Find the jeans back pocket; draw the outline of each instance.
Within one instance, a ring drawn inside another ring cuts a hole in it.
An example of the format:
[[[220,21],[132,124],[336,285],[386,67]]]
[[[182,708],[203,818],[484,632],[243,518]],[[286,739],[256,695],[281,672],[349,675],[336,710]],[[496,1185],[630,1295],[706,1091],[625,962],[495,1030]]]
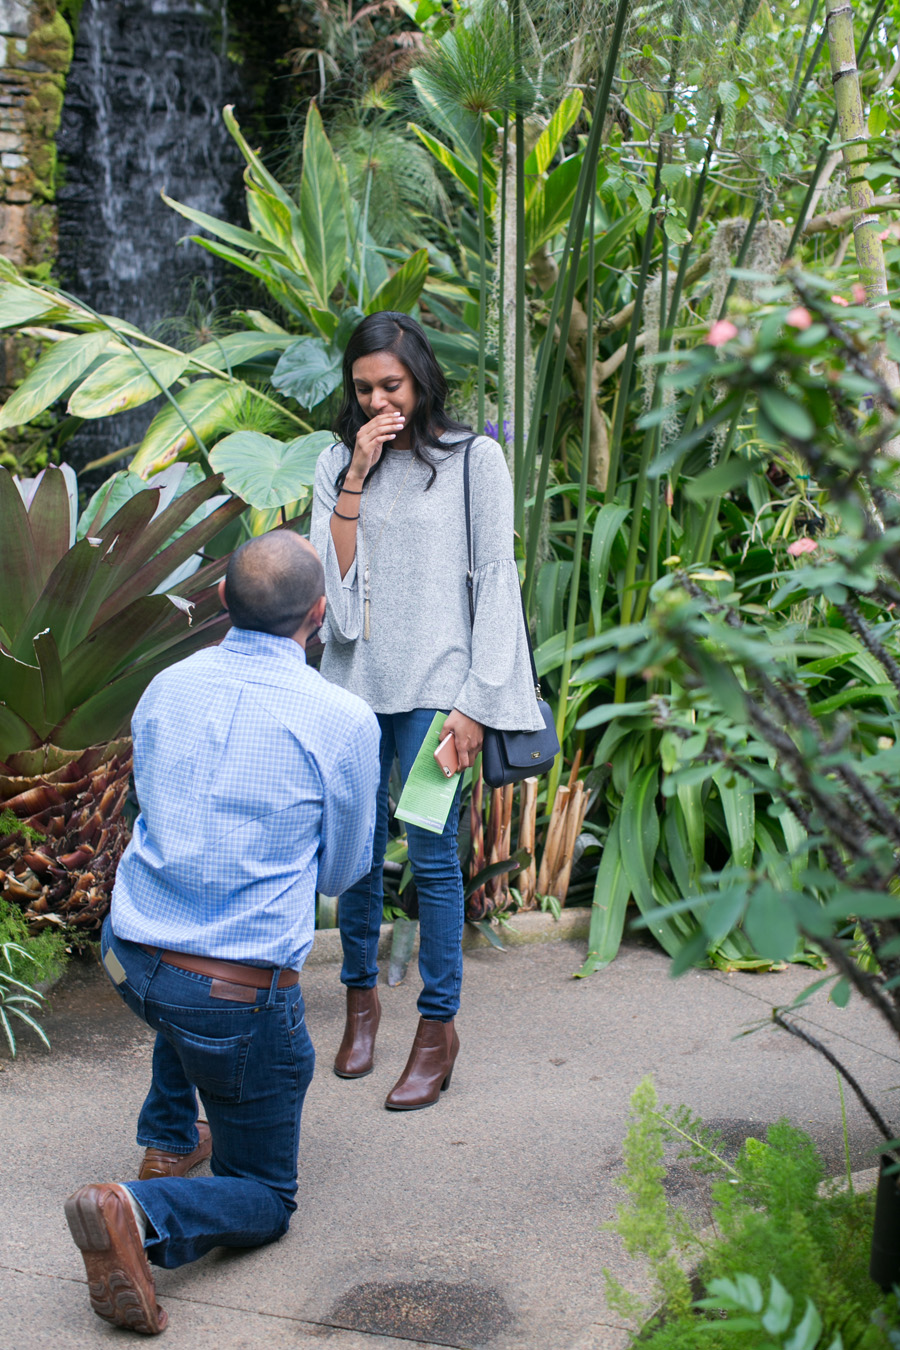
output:
[[[158,1023],[160,1031],[179,1056],[186,1076],[206,1098],[225,1103],[237,1103],[241,1101],[244,1073],[253,1032],[231,1037],[211,1037],[198,1035],[162,1020]]]

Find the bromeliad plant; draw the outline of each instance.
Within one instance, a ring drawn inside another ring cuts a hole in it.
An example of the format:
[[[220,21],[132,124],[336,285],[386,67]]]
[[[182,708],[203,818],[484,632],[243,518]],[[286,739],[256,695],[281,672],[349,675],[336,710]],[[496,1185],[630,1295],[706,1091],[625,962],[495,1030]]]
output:
[[[77,517],[75,475],[56,467],[47,468],[37,481],[22,485],[0,468],[0,676],[0,897],[21,911],[33,932],[51,925],[78,936],[96,931],[107,910],[116,864],[128,838],[124,810],[131,760],[129,720],[140,694],[157,671],[222,637],[228,626],[215,589],[228,557],[204,562],[199,552],[245,509],[241,500],[220,495],[221,479],[181,465],[151,488],[136,475],[115,475]]]

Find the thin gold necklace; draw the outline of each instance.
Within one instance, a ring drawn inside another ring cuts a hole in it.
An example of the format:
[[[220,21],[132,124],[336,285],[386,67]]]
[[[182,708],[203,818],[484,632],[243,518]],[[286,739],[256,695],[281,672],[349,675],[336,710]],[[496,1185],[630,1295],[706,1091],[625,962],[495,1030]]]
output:
[[[370,555],[366,538],[366,515],[371,482],[366,487],[366,495],[363,501],[361,515],[361,527],[365,559],[364,574],[364,621],[363,634],[364,640],[370,640],[370,565],[376,552],[386,525],[402,492],[412,467],[414,456],[410,450],[410,458],[405,475],[385,517]]]

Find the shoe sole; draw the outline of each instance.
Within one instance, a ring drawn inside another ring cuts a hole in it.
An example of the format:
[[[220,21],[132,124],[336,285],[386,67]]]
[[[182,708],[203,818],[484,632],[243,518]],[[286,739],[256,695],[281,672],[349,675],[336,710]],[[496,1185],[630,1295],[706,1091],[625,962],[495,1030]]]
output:
[[[339,1071],[335,1066],[333,1069],[334,1075],[346,1080],[360,1079],[371,1075],[374,1071],[374,1064],[369,1068],[357,1073],[351,1073]]]
[[[156,1303],[155,1290],[148,1265],[146,1287],[142,1287],[119,1268],[110,1269],[109,1251],[113,1245],[106,1221],[96,1200],[77,1192],[65,1202],[64,1213],[72,1238],[80,1250],[85,1264],[91,1306],[96,1315],[108,1322],[144,1334],[160,1334],[167,1326],[168,1314]]]

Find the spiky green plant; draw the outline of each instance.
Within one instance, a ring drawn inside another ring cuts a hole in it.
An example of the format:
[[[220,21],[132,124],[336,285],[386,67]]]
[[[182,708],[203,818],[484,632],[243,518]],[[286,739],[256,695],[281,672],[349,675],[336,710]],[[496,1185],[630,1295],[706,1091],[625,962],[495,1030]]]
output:
[[[5,583],[0,594],[0,803],[5,827],[0,843],[0,896],[20,909],[33,931],[51,925],[84,934],[97,929],[106,911],[116,865],[128,836],[124,808],[131,762],[129,719],[139,697],[157,671],[220,638],[228,626],[215,589],[228,557],[203,564],[198,552],[245,509],[242,500],[218,496],[222,479],[180,469],[164,486],[148,488],[136,475],[115,475],[76,522],[73,476],[51,465],[36,484],[20,486],[6,470],[0,468],[0,567]]]

